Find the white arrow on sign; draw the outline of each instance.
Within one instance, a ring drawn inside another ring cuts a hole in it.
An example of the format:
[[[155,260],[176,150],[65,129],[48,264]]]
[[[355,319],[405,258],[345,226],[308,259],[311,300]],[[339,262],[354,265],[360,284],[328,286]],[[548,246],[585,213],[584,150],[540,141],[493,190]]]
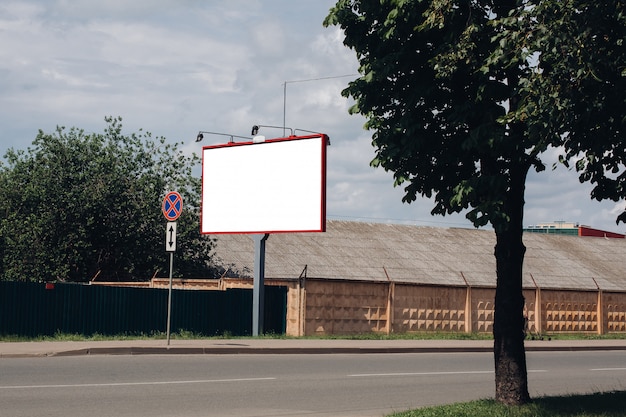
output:
[[[177,223],[175,222],[169,222],[167,223],[166,232],[166,251],[169,252],[175,252],[176,250],[176,235]]]

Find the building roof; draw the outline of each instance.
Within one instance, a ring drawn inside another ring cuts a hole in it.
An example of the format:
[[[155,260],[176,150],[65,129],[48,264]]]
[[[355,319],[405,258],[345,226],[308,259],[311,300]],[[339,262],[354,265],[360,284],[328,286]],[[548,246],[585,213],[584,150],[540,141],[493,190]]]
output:
[[[496,270],[494,254],[495,234],[492,230],[422,227],[407,225],[328,220],[326,233],[283,233],[270,235],[266,242],[265,263],[265,278],[270,279],[297,279],[306,268],[306,277],[311,278],[368,281],[389,281],[430,285],[477,286],[494,287],[496,283]],[[551,235],[527,233],[523,236],[526,249],[523,284],[528,288],[592,289],[626,291],[626,239],[611,239],[562,235]],[[251,277],[253,273],[254,243],[250,235],[226,234],[213,236],[217,239],[214,254],[224,265],[228,265],[238,276]]]
[[[536,225],[532,225],[524,228],[524,232],[535,233],[564,234],[583,236],[588,236],[612,238],[618,238],[625,239],[626,235],[618,233],[597,229],[584,225],[580,225],[577,223],[571,223],[559,221],[552,223],[544,223]]]

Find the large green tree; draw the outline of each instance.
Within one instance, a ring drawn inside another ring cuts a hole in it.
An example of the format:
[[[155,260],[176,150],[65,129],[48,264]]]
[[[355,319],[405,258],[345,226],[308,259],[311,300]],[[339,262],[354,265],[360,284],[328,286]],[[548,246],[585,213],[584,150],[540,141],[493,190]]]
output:
[[[529,402],[523,328],[522,270],[525,248],[522,238],[526,178],[530,170],[542,171],[546,168],[541,158],[549,148],[561,150],[558,161],[575,166],[582,180],[594,183],[593,198],[618,200],[624,197],[625,121],[626,61],[624,57],[624,31],[626,14],[623,1],[601,2],[582,1],[494,0],[339,0],[326,18],[325,25],[339,25],[345,33],[344,44],[355,51],[360,64],[360,77],[349,83],[343,94],[356,100],[350,111],[367,117],[366,128],[373,131],[374,165],[394,173],[395,185],[404,185],[404,202],[413,202],[419,195],[434,198],[433,214],[442,215],[465,211],[468,219],[477,227],[491,224],[496,234],[495,254],[497,283],[494,324],[495,400],[509,405]]]
[[[151,133],[143,132],[123,135],[121,118],[107,117],[104,133],[86,133],[81,129],[58,127],[54,133],[39,132],[31,146],[26,150],[9,149],[5,156],[5,162],[0,168],[0,279],[27,281],[88,281],[96,278],[100,280],[147,280],[156,275],[167,276],[169,272],[169,258],[165,251],[166,221],[160,209],[166,191],[178,191],[183,198],[183,214],[177,221],[177,250],[174,263],[176,276],[195,277],[212,277],[214,272],[208,256],[213,241],[198,231],[200,179],[192,174],[192,169],[200,161],[196,155],[186,156],[176,143],[169,143],[162,137],[153,139]]]

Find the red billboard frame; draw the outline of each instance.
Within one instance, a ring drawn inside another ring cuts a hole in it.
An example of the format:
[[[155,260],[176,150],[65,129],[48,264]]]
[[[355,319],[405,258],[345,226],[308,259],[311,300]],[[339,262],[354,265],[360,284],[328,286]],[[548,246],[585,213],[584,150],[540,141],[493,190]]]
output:
[[[323,133],[303,136],[292,136],[259,141],[237,142],[206,146],[202,150],[202,192],[200,224],[201,234],[259,234],[301,232],[324,232],[326,228],[326,149],[329,144],[329,137]]]

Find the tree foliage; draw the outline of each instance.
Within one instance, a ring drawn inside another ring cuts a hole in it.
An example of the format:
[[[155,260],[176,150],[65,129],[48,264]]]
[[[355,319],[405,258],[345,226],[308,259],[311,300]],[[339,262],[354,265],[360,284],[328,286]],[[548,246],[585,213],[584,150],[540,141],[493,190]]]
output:
[[[201,277],[213,276],[213,268],[208,257],[213,242],[207,237],[200,235],[198,225],[200,180],[192,175],[192,169],[199,159],[196,155],[186,156],[178,148],[180,144],[170,144],[162,137],[155,139],[146,131],[123,136],[121,118],[108,117],[104,134],[86,133],[81,129],[58,127],[54,133],[40,132],[27,150],[8,149],[0,173],[0,264],[3,280],[42,281],[135,280],[147,280],[155,275],[167,276],[169,272],[169,258],[165,251],[165,220],[160,206],[166,192],[174,189],[182,195],[184,203],[183,215],[178,219],[177,251],[174,264],[176,276]]]
[[[626,133],[626,97],[623,93],[626,89],[626,7],[624,1],[597,2],[576,0],[540,2],[534,7],[520,12],[525,25],[504,34],[500,40],[509,47],[534,52],[538,57],[532,73],[524,83],[522,91],[523,103],[518,112],[512,115],[515,119],[528,122],[529,135],[542,137],[553,146],[563,150],[559,161],[568,166],[572,165],[578,171],[580,182],[589,182],[594,185],[590,196],[598,201],[608,199],[618,202],[626,197],[626,148],[623,143]],[[626,222],[626,209],[617,217],[616,222]]]
[[[624,53],[625,10],[623,1],[612,2],[519,0],[430,0],[338,0],[325,20],[325,25],[339,25],[345,33],[344,44],[355,51],[360,64],[360,77],[349,83],[343,94],[356,100],[350,111],[367,116],[366,129],[371,129],[375,156],[371,164],[393,172],[395,186],[404,186],[403,202],[413,202],[419,195],[434,199],[433,214],[443,215],[463,211],[475,226],[493,225],[496,235],[495,253],[497,282],[494,327],[494,351],[496,374],[496,399],[506,404],[520,404],[529,400],[523,337],[522,267],[525,250],[522,240],[525,183],[529,170],[543,171],[546,149],[560,149],[559,162],[576,167],[582,181],[592,181],[594,199],[624,199],[626,150],[623,145],[625,137],[626,71]],[[626,220],[625,212],[618,219]]]

